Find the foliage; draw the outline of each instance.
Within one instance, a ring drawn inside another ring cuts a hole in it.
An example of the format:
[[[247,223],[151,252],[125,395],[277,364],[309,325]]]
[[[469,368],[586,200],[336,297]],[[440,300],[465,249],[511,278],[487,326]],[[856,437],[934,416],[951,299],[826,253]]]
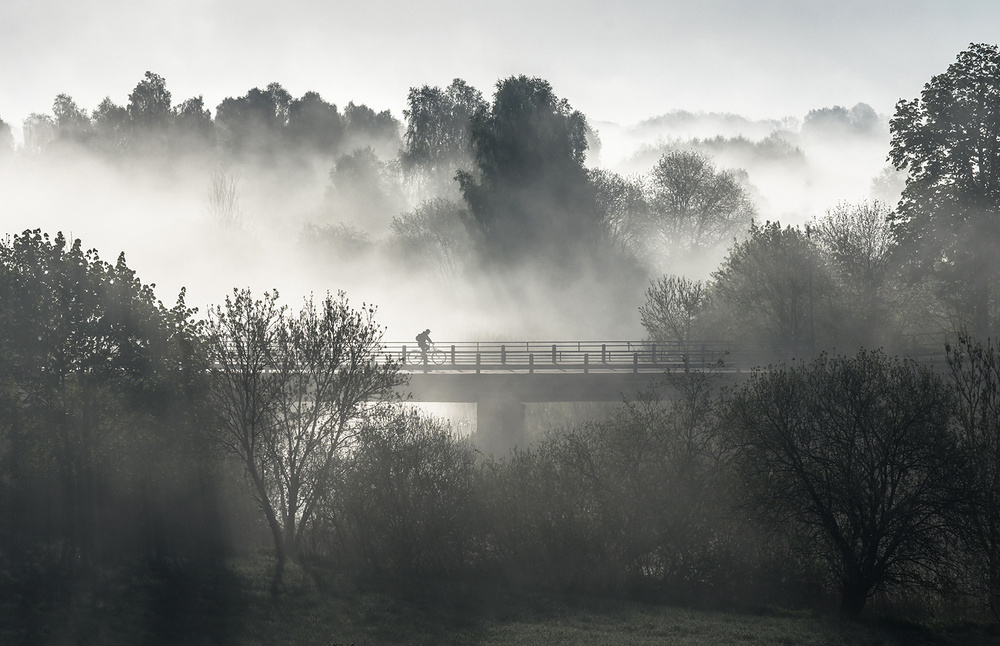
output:
[[[462,272],[471,257],[472,244],[463,222],[468,213],[459,203],[440,198],[423,203],[411,212],[394,217],[390,225],[390,250],[401,257],[408,266],[413,268],[432,267],[445,276],[456,275]]]
[[[486,106],[481,93],[461,79],[456,79],[446,88],[425,86],[410,89],[407,98],[407,109],[402,112],[407,124],[404,136],[404,148],[399,154],[404,170],[421,173],[433,183],[442,184],[453,181],[456,170],[468,166],[471,162],[471,143],[469,131],[471,118],[479,110]]]
[[[890,159],[896,168],[910,173],[895,218],[902,251],[912,267],[942,277],[945,290],[959,293],[964,301],[963,314],[976,337],[987,338],[993,324],[992,293],[1000,268],[994,251],[1000,242],[1000,172],[1000,81],[1000,50],[995,45],[971,44],[944,73],[932,77],[916,100],[900,100],[890,124],[891,137]]]
[[[588,175],[596,193],[597,206],[601,214],[602,227],[611,244],[621,251],[638,255],[642,252],[645,246],[645,235],[648,228],[650,215],[641,178],[635,177],[624,177],[607,169],[589,169]]]
[[[434,579],[463,574],[478,546],[472,534],[480,514],[475,506],[479,483],[477,456],[467,441],[459,440],[440,422],[399,406],[380,407],[364,420],[358,430],[352,450],[339,471],[335,493],[324,500],[315,531],[317,553],[332,558],[340,567],[390,582],[405,582],[415,578]]]
[[[165,309],[120,257],[114,265],[102,261],[95,250],[84,251],[78,239],[71,244],[60,234],[53,239],[37,230],[24,232],[0,246],[0,398],[5,415],[0,423],[0,449],[6,473],[3,500],[7,513],[0,555],[9,550],[55,556],[67,571],[135,553],[161,556],[178,548],[186,533],[210,547],[213,520],[204,518],[213,490],[199,425],[205,420],[199,329],[181,296],[173,309]],[[190,496],[195,485],[203,489],[189,500],[187,527],[170,528],[171,507],[179,496]]]
[[[831,279],[815,245],[802,230],[790,227],[781,228],[780,223],[767,222],[763,225],[752,224],[747,238],[734,246],[717,271],[713,273],[713,302],[718,306],[715,314],[722,338],[741,339],[743,344],[781,355],[791,353],[811,353],[814,341],[828,339],[835,335]]]
[[[961,497],[956,485],[961,462],[950,426],[951,398],[943,379],[929,369],[889,358],[880,353],[863,351],[852,357],[822,355],[810,363],[755,371],[729,402],[729,442],[740,477],[740,487],[749,506],[765,519],[801,536],[798,548],[825,560],[840,592],[842,613],[859,615],[874,590],[888,586],[932,580],[945,555],[951,516]]]
[[[572,109],[566,100],[557,98],[547,81],[521,76],[499,80],[491,106],[477,111],[472,120],[471,135],[476,172],[460,171],[458,180],[470,214],[470,229],[487,260],[504,262],[531,257],[570,261],[579,250],[594,249],[600,235],[600,215],[584,166],[587,124],[583,114]]]

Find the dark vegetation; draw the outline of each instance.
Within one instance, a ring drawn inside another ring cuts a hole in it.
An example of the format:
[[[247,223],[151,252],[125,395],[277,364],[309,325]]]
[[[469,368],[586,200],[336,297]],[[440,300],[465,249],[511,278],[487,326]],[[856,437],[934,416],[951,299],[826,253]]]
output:
[[[289,310],[275,294],[236,290],[202,319],[183,299],[166,308],[121,257],[112,265],[76,241],[28,230],[0,243],[0,636],[12,643],[330,641],[322,627],[378,642],[437,641],[490,643],[486,624],[543,616],[552,599],[587,605],[593,597],[647,603],[775,613],[803,611],[896,617],[899,623],[857,629],[872,643],[950,643],[950,625],[974,620],[957,639],[989,641],[1000,604],[1000,350],[990,336],[995,327],[998,165],[997,47],[973,45],[915,101],[900,101],[892,124],[891,160],[909,176],[900,204],[840,204],[803,229],[758,220],[746,174],[717,168],[704,149],[665,151],[648,177],[625,177],[583,165],[592,134],[585,118],[538,78],[501,79],[491,104],[464,83],[410,91],[405,134],[392,115],[349,103],[343,113],[311,92],[296,100],[276,83],[221,102],[213,119],[198,97],[173,106],[162,78],[148,73],[121,107],[106,99],[90,116],[61,94],[49,115],[26,120],[24,155],[96,154],[122,164],[210,155],[252,163],[327,164],[329,208],[384,218],[392,254],[432,258],[439,273],[478,271],[502,280],[527,266],[554,270],[559,281],[588,267],[625,293],[659,262],[678,268],[714,249],[725,257],[708,281],[670,273],[652,281],[639,315],[652,340],[663,344],[729,338],[734,359],[763,366],[724,389],[723,366],[664,375],[659,397],[622,404],[610,418],[560,429],[508,455],[485,456],[441,421],[418,414],[391,395],[404,378],[394,362],[378,355],[383,332],[373,305],[352,306],[342,292]],[[343,258],[374,243],[349,218],[304,230],[303,243]],[[214,174],[209,203],[220,225],[239,227],[238,177],[223,167]],[[849,134],[873,129],[875,115],[858,106],[811,112],[806,122],[814,133],[832,123]],[[407,208],[402,178],[424,199]],[[11,150],[9,129],[0,122],[0,152]],[[928,348],[939,361],[916,362]]]

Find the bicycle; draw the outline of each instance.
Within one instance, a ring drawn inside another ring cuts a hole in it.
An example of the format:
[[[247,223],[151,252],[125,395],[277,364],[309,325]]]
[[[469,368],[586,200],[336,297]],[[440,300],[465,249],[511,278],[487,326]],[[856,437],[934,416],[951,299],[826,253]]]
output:
[[[443,365],[447,360],[447,354],[432,344],[426,351],[427,361],[428,364]],[[405,363],[408,365],[424,365],[424,353],[418,348],[407,352],[405,356]]]

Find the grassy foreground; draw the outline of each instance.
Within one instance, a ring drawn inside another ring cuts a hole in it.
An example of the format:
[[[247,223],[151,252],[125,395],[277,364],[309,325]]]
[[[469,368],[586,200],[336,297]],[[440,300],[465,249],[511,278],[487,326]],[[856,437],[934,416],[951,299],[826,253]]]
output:
[[[347,592],[345,584],[292,571],[279,597],[270,595],[267,565],[259,561],[235,561],[215,570],[167,565],[141,572],[106,572],[90,581],[67,586],[65,581],[24,580],[0,586],[0,644],[113,644],[382,645],[462,644],[477,645],[597,644],[648,645],[857,645],[1000,645],[1000,629],[992,625],[927,625],[879,620],[845,622],[835,618],[793,613],[746,614],[703,611],[609,599],[488,592],[463,593],[411,586],[409,595],[396,595],[353,589]]]

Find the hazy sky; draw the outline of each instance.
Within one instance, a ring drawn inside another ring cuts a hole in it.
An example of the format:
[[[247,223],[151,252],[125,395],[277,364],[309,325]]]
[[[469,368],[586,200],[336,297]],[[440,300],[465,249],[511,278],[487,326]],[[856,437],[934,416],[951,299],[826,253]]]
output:
[[[50,112],[54,95],[65,92],[90,111],[107,95],[121,105],[147,69],[165,77],[175,103],[200,94],[212,110],[222,99],[277,80],[296,97],[311,89],[341,107],[351,100],[400,115],[409,86],[444,85],[459,76],[491,96],[495,80],[515,73],[542,77],[594,122],[613,121],[626,125],[676,109],[734,112],[753,117],[803,116],[809,109],[865,101],[886,115],[900,97],[915,97],[931,75],[942,72],[968,43],[1000,41],[1000,3],[995,0],[743,0],[508,0],[488,3],[471,0],[437,0],[324,2],[319,0],[0,0],[0,118],[16,127],[30,112]]]

